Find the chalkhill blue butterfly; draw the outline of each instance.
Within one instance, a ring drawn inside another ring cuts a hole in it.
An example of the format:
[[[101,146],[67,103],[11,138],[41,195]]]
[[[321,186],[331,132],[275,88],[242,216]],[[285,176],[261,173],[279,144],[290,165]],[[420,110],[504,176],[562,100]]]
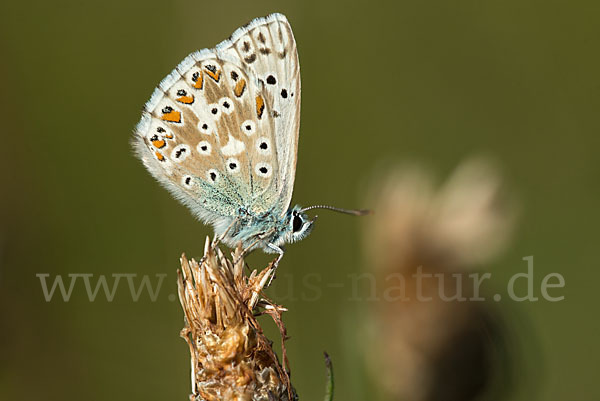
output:
[[[203,49],[188,56],[160,83],[145,106],[133,140],[135,151],[153,177],[171,192],[173,196],[188,207],[197,218],[213,226],[217,238],[232,247],[241,242],[246,252],[259,247],[269,253],[279,253],[278,263],[283,254],[283,244],[301,240],[310,233],[314,222],[305,212],[311,209],[324,208],[356,215],[365,215],[366,211],[341,209],[328,206],[290,207],[294,182],[299,132],[301,87],[298,55],[292,29],[283,14],[272,14],[266,17],[255,19],[247,25],[236,30],[231,37],[211,49]]]

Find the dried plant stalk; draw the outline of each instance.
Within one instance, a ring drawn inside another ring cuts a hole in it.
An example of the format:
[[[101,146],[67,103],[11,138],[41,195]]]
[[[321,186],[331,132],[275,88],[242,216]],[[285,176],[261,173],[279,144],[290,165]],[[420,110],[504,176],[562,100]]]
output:
[[[249,400],[264,401],[292,400],[296,398],[288,374],[279,362],[271,346],[271,342],[265,338],[253,312],[259,302],[267,313],[281,321],[280,314],[284,309],[259,297],[273,270],[271,265],[258,273],[255,269],[248,277],[244,273],[244,261],[241,248],[236,249],[231,260],[225,257],[219,248],[213,245],[207,237],[204,255],[200,263],[193,259],[189,260],[182,254],[181,269],[178,273],[179,298],[185,315],[186,325],[180,334],[189,345],[191,357],[192,388],[191,401]],[[284,333],[284,328],[280,324],[280,330]]]

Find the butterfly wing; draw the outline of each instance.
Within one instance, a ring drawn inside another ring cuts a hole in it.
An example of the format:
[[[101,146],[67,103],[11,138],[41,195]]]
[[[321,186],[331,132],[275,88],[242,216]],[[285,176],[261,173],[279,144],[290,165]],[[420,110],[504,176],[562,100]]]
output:
[[[296,157],[300,88],[296,50],[291,29],[284,16],[276,14],[252,21],[247,27],[238,29],[231,38],[218,45],[216,49],[207,49],[191,54],[168,76],[163,80],[145,106],[134,136],[133,143],[136,152],[152,175],[201,220],[222,228],[244,208],[253,213],[272,211],[283,213],[291,201]],[[257,42],[271,47],[259,47],[256,53],[252,51],[257,45],[251,37],[258,34]],[[265,71],[274,77],[281,77],[281,85],[273,84]],[[266,33],[279,39],[266,42]],[[290,91],[282,97],[282,90],[288,87]],[[287,67],[288,58],[295,67]]]
[[[252,209],[256,214],[269,210],[274,205],[262,202],[263,197],[269,199],[272,192],[277,195],[275,202],[281,214],[286,212],[291,202],[295,175],[300,117],[301,84],[299,62],[295,40],[291,27],[285,16],[278,14],[273,14],[267,17],[254,20],[248,26],[240,28],[226,41],[217,46],[218,53],[239,59],[258,77],[260,84],[265,88],[268,113],[273,123],[278,169],[276,178],[266,192],[257,197]]]

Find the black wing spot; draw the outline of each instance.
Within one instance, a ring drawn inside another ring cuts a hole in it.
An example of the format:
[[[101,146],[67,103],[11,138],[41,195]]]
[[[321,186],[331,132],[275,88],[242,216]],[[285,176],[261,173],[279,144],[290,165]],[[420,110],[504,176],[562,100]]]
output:
[[[253,54],[244,58],[245,62],[250,64],[256,61],[256,54]]]
[[[162,109],[162,113],[165,114],[169,113],[173,111],[173,108],[169,106],[167,106]]]
[[[186,185],[189,185],[191,181],[191,177],[186,177],[185,180]]]
[[[265,174],[269,171],[268,170],[266,167],[263,167],[259,168],[259,171],[264,174]]]
[[[161,127],[157,127],[157,132],[161,133],[165,133],[166,131],[165,129]]]
[[[288,97],[288,93],[286,89],[282,89],[281,93],[281,97],[285,99],[286,98]]]
[[[199,72],[194,72],[192,75],[192,81],[195,82],[198,80],[199,76]]]
[[[262,43],[265,43],[266,41],[266,40],[262,32],[260,32],[258,36],[258,40]]]
[[[211,111],[212,114],[215,115],[218,113],[218,109],[217,108],[213,108]]]
[[[224,107],[228,109],[230,108],[230,105],[228,101],[224,101],[223,103],[223,107]]]
[[[180,148],[182,149],[177,150],[175,154],[175,158],[180,158],[182,154],[186,152],[186,149],[184,148]]]
[[[216,73],[216,69],[217,70],[215,65],[208,64],[210,65],[206,65],[205,68],[209,71],[213,73],[213,74]]]
[[[266,142],[262,142],[259,146],[261,150],[262,149],[264,150],[268,149],[268,144]]]
[[[250,46],[249,42],[245,41],[243,44],[243,48],[244,52],[248,52],[250,50]]]
[[[217,176],[215,172],[210,172],[210,179],[214,182],[216,180]]]
[[[180,96],[186,96],[186,94],[187,94],[185,90],[181,89],[177,91],[177,95]]]
[[[202,125],[202,129],[207,130],[208,129],[208,125],[205,123]]]
[[[232,171],[233,170],[237,168],[237,164],[232,162],[233,163],[229,163],[229,167]]]
[[[267,83],[271,85],[275,85],[276,83],[276,79],[273,75],[269,75],[266,80]]]
[[[271,52],[272,51],[268,48],[260,48],[259,51],[261,54],[266,55],[270,54]]]
[[[239,76],[238,75],[235,71],[232,71],[231,73],[231,77],[233,81],[237,81]]]

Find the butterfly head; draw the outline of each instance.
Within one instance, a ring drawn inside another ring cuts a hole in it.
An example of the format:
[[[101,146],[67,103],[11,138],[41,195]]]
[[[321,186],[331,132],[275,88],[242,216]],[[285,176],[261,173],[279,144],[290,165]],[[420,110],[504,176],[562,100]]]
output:
[[[317,205],[304,208],[297,206],[289,210],[283,222],[284,226],[283,233],[280,237],[280,243],[293,243],[301,240],[309,235],[318,216],[310,217],[304,212],[313,209],[326,209],[357,216],[369,214],[370,210],[353,210],[337,208],[323,205]]]
[[[317,217],[311,218],[302,210],[300,206],[295,206],[293,209],[289,210],[286,216],[286,233],[287,233],[285,242],[290,243],[296,242],[301,240],[308,236],[312,230],[313,225]]]

